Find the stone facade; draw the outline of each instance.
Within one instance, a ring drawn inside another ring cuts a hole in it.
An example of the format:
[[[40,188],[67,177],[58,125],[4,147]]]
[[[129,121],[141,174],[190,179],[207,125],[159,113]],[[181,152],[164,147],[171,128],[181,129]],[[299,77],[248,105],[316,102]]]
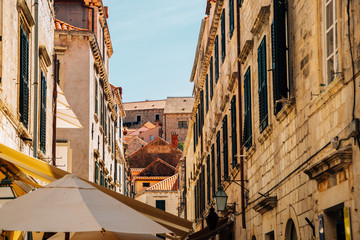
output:
[[[29,155],[34,156],[40,159],[51,163],[52,159],[53,131],[53,114],[54,68],[53,55],[54,29],[52,0],[40,0],[39,3],[38,39],[39,49],[35,49],[35,9],[33,6],[33,1],[27,0],[19,0],[17,1],[1,1],[1,17],[0,28],[1,32],[0,53],[0,143]],[[38,116],[34,116],[35,108],[35,88],[37,87],[38,93],[36,101],[44,104],[43,108],[37,107]],[[37,59],[39,65],[35,66],[34,57],[36,51],[40,53]],[[41,89],[45,89],[46,93],[44,98],[40,97]],[[41,128],[40,125],[41,117],[40,112],[45,113]],[[35,82],[35,67],[38,71],[38,78]],[[34,151],[34,141],[36,141],[36,151]],[[41,81],[42,74],[45,81]]]
[[[195,85],[195,102],[185,146],[187,184],[185,189],[188,219],[195,220],[196,230],[206,234],[205,221],[210,206],[215,200],[211,197],[220,183],[225,188],[229,203],[235,203],[235,209],[240,215],[234,215],[231,207],[218,215],[233,222],[233,232],[235,239],[321,239],[323,233],[327,239],[342,239],[335,236],[359,238],[359,219],[356,213],[359,200],[359,126],[358,119],[360,115],[359,98],[360,44],[360,34],[353,28],[360,23],[359,13],[360,5],[357,1],[315,1],[308,0],[296,1],[243,1],[240,11],[240,47],[237,53],[236,1],[226,0],[209,1],[207,8],[208,16],[203,21],[192,78]],[[216,75],[214,49],[219,51],[219,79],[213,83],[213,98],[206,94],[211,74]],[[231,1],[235,10],[235,27],[233,35],[229,34],[230,13],[229,8]],[[222,61],[222,12],[225,17],[225,55]],[[280,36],[279,24],[285,27],[285,34]],[[279,69],[286,65],[283,75],[279,76]],[[286,60],[280,64],[282,51]],[[284,37],[283,46],[276,43]],[[210,105],[206,111],[206,97]],[[237,68],[237,58],[242,65]],[[232,109],[236,109],[236,114],[232,114]],[[349,6],[350,16],[346,15]],[[280,88],[286,85],[285,92]]]

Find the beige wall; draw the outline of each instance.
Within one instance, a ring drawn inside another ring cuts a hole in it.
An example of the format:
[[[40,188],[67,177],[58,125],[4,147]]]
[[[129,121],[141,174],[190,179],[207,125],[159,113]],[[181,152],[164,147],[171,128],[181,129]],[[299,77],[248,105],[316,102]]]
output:
[[[171,143],[171,135],[175,132],[178,136],[178,142],[184,143],[187,133],[187,128],[179,128],[178,126],[178,122],[181,121],[186,121],[188,127],[189,123],[189,119],[191,115],[192,114],[164,114],[164,123],[165,127],[164,134],[164,138],[167,142]]]

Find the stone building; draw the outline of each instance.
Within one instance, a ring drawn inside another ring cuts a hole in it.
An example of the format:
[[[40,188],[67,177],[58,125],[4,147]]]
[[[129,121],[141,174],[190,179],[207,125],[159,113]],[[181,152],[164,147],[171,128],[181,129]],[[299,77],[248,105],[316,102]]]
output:
[[[107,7],[103,6],[102,1],[95,0],[83,1],[74,0],[69,1],[55,0],[56,14],[55,49],[57,56],[59,76],[58,82],[83,127],[76,129],[57,129],[57,141],[62,144],[66,142],[72,150],[71,161],[68,161],[68,169],[79,176],[114,190],[124,193],[126,188],[125,160],[123,148],[122,120],[125,116],[121,98],[121,88],[117,88],[109,83],[109,60],[113,52],[107,21]]]
[[[54,119],[53,115],[54,93],[54,50],[53,46],[54,40],[54,26],[52,0],[40,0],[34,7],[34,1],[26,0],[19,0],[15,1],[0,1],[0,29],[1,33],[0,50],[0,143],[8,147],[52,164],[53,157],[53,136],[54,130],[53,125]],[[3,179],[3,174],[8,170],[3,163],[0,167],[0,179]],[[28,179],[32,182],[40,183],[36,180]],[[29,191],[31,187],[24,190]]]
[[[163,117],[164,138],[167,142],[172,143],[172,135],[176,135],[179,143],[184,143],[187,133],[188,125],[188,121],[191,115],[192,109],[195,100],[191,97],[168,97],[165,106],[164,110]]]
[[[184,151],[186,162],[185,210],[189,219],[195,221],[195,231],[189,239],[221,239],[360,239],[357,209],[359,202],[359,115],[360,32],[355,30],[360,21],[360,3],[354,0],[344,1],[333,0],[325,1],[302,0],[298,1],[280,1],[262,0],[258,1],[208,0],[206,11],[207,15],[202,22],[191,80],[194,84],[195,100]],[[215,200],[213,196],[217,193],[221,185],[228,197],[226,211],[216,213],[220,217],[214,231],[210,230],[205,221]]]

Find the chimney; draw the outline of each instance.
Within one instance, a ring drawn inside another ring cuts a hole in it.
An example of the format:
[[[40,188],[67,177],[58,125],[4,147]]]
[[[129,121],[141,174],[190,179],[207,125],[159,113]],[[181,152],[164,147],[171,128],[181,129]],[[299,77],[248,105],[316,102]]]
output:
[[[104,9],[106,18],[108,18],[108,6],[104,6]]]
[[[172,141],[172,145],[174,148],[178,148],[178,135],[175,133],[174,132],[171,136]]]

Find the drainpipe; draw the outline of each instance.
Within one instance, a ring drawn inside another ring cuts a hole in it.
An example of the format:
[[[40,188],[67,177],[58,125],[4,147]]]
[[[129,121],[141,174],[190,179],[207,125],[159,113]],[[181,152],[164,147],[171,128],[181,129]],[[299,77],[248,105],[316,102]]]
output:
[[[241,65],[240,61],[237,62],[238,72],[238,92],[239,114],[239,133],[240,141],[239,139],[240,151],[240,175],[241,181],[241,203],[242,221],[242,225],[243,229],[246,229],[245,207],[244,190],[245,192],[244,179],[244,168],[243,151],[242,144],[243,146],[242,140],[243,142],[242,131],[242,110],[241,89]],[[240,6],[239,1],[236,1],[237,11],[237,56],[241,55],[240,54]]]
[[[34,53],[34,112],[33,116],[34,120],[33,133],[33,157],[37,159],[37,152],[38,132],[38,88],[39,68],[39,38],[38,40],[39,30],[38,17],[39,13],[38,4],[38,0],[35,0],[34,4],[35,14],[35,31],[34,36],[35,34]]]
[[[56,166],[56,128],[57,106],[57,78],[59,73],[58,73],[57,69],[58,63],[57,56],[55,53],[54,58],[54,80],[53,99],[54,106],[53,113],[53,133],[52,152],[52,165],[55,166]]]

